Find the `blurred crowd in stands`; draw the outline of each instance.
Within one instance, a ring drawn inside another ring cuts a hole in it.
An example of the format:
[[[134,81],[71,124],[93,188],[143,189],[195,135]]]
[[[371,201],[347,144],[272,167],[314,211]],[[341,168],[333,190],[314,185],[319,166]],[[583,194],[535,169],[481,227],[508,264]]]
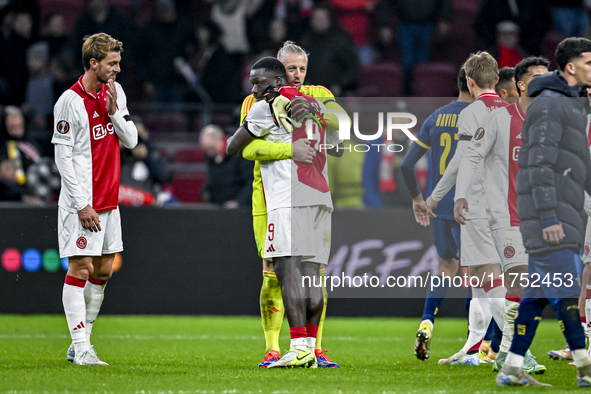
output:
[[[251,64],[262,56],[274,56],[284,41],[293,40],[310,54],[305,84],[325,85],[338,97],[453,97],[457,94],[455,80],[459,67],[472,51],[487,50],[499,61],[499,67],[513,66],[526,55],[543,55],[552,60],[555,46],[564,36],[589,36],[589,0],[327,0],[77,0],[0,0],[0,116],[0,200],[27,201],[42,203],[54,202],[60,185],[52,158],[51,136],[53,103],[83,72],[80,52],[83,36],[99,32],[107,32],[124,43],[122,71],[117,78],[127,93],[130,110],[140,130],[140,144],[132,151],[122,151],[122,183],[130,188],[122,190],[122,202],[134,205],[173,202],[208,202],[227,207],[248,206],[246,173],[253,167],[224,156],[225,136],[236,129],[240,104],[250,90],[248,75]],[[334,193],[339,196],[338,183],[348,190],[340,207],[379,206],[388,201],[407,201],[408,197],[401,187],[381,185],[377,193],[399,193],[399,198],[384,198],[375,204],[362,200],[369,176],[363,168],[368,165],[362,155],[345,165],[332,160]],[[398,160],[388,160],[395,175]],[[219,195],[221,189],[232,192]]]

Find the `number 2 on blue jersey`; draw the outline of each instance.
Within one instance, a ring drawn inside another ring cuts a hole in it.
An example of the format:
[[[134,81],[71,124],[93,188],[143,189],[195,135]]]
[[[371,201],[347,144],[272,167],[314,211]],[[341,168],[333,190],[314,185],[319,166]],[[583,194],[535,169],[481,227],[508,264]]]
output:
[[[451,149],[452,143],[451,135],[446,132],[440,134],[440,145],[445,148],[441,155],[439,165],[439,170],[440,176],[444,174],[446,167],[446,161]]]

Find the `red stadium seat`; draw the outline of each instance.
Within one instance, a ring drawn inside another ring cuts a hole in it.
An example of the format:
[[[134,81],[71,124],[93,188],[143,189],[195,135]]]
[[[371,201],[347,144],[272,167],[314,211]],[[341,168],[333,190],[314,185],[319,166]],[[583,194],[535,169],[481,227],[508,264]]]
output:
[[[207,174],[200,172],[196,173],[190,172],[192,173],[176,173],[173,178],[172,185],[174,195],[180,202],[193,203],[201,202],[200,195],[200,191],[207,179]]]
[[[433,63],[428,62],[418,64],[413,71],[413,86],[414,96],[421,97],[455,97],[457,93],[457,75],[459,71],[453,64],[445,63]]]
[[[237,129],[237,121],[236,121],[234,116],[230,113],[212,113],[211,119],[211,123],[215,124],[223,128],[228,127],[235,124]]]
[[[477,48],[477,44],[473,27],[473,23],[480,9],[478,5],[473,1],[462,1],[455,1],[453,15],[448,34],[445,37],[435,36],[432,44],[430,60],[434,62],[447,62],[452,63],[459,68],[463,64],[470,54],[481,48]]]
[[[159,112],[157,113],[146,113],[143,117],[144,122],[148,130],[156,132],[183,132],[187,131],[188,125],[188,121],[187,117],[184,113],[176,112]]]
[[[404,95],[403,70],[399,63],[378,63],[364,66],[361,74],[360,87],[357,95],[365,97],[400,97]]]
[[[157,150],[162,157],[168,160],[169,156],[169,154],[166,148],[162,147],[157,147]]]
[[[133,7],[132,0],[109,0],[111,6],[128,17],[132,17],[133,11]]]
[[[229,113],[210,113],[209,123],[219,126],[223,129],[229,128],[233,131],[238,128],[239,124],[239,120],[233,114]],[[204,124],[204,120],[200,113],[200,116],[195,116],[193,120],[193,131],[199,132],[208,124]]]
[[[202,149],[198,148],[183,148],[177,150],[174,155],[174,161],[178,163],[203,163],[207,161],[207,157],[205,153]]]
[[[555,32],[548,32],[544,38],[541,44],[541,54],[545,57],[550,60],[550,69],[553,70],[557,69],[557,65],[555,59],[555,52],[557,45],[564,39],[568,37],[563,34]]]
[[[134,22],[136,27],[142,27],[150,21],[152,16],[152,6],[153,8],[152,0],[139,0],[136,10]]]
[[[454,11],[459,9],[466,8],[470,8],[476,10],[480,10],[485,0],[454,0],[453,3],[453,7]]]
[[[71,33],[74,29],[76,21],[85,11],[85,2],[77,0],[40,0],[39,4],[41,12],[41,21],[43,22],[48,14],[55,13],[59,13],[63,15],[65,22],[65,26],[67,33]]]

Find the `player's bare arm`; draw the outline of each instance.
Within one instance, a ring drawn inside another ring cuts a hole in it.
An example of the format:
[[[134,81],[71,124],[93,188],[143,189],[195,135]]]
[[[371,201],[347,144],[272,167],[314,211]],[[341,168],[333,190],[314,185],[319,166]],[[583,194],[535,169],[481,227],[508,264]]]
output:
[[[428,206],[424,200],[423,196],[418,187],[416,179],[415,168],[416,163],[421,159],[430,147],[426,144],[421,145],[415,142],[411,146],[410,150],[405,156],[400,166],[404,180],[410,193],[412,200],[412,209],[417,223],[424,227],[430,226],[430,219],[437,217]],[[419,134],[420,134],[429,129],[430,120],[434,117],[431,115],[423,125]]]
[[[100,220],[98,215],[94,209],[88,204],[86,207],[79,211],[78,210],[78,215],[80,220],[83,227],[84,228],[93,232],[97,232],[101,231]]]
[[[253,137],[248,131],[245,127],[241,126],[237,130],[232,137],[230,137],[227,141],[226,153],[230,156],[234,156],[238,154],[249,142],[253,140]]]

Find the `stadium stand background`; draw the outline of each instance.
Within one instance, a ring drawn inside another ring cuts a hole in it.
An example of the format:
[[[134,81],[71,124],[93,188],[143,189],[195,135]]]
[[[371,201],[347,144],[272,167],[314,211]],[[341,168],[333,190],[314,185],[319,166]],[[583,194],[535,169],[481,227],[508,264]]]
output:
[[[19,105],[26,114],[28,139],[37,144],[46,157],[53,153],[50,143],[52,119],[41,108],[38,98],[52,95],[54,100],[78,78],[82,71],[79,53],[82,35],[100,29],[124,41],[122,72],[118,79],[125,87],[132,115],[141,117],[150,135],[152,147],[167,161],[167,175],[160,187],[178,202],[198,203],[207,172],[205,156],[198,145],[198,132],[209,123],[218,124],[229,134],[237,128],[240,102],[249,93],[248,70],[253,61],[264,55],[274,55],[281,43],[288,39],[306,43],[312,33],[307,24],[317,4],[309,0],[283,2],[272,0],[219,0],[215,1],[129,0],[0,0],[0,46],[4,55],[0,60],[0,105]],[[526,56],[525,48],[539,48],[540,54],[552,59],[555,45],[568,34],[582,34],[586,24],[579,26],[579,31],[553,26],[550,11],[563,11],[558,1],[533,0],[518,0],[521,11],[516,12],[503,0],[424,0],[425,4],[450,5],[450,13],[435,16],[436,27],[431,44],[429,61],[418,64],[413,68],[409,83],[413,95],[419,97],[452,97],[456,95],[455,79],[458,68],[471,52],[486,49],[496,52],[495,24],[507,18],[522,28],[518,51]],[[329,1],[333,26],[329,33],[350,41],[357,54],[349,60],[361,64],[354,79],[341,84],[338,79],[328,86],[341,96],[372,97],[405,97],[405,73],[401,65],[397,11],[391,0]],[[49,53],[44,58],[41,50],[41,68],[34,69],[27,61],[31,45],[44,41]],[[315,70],[305,83],[321,83],[324,75]],[[51,80],[52,91],[40,91],[41,82],[45,78]],[[588,15],[581,2],[575,12],[588,20]],[[406,190],[401,187],[395,192],[405,196]],[[385,200],[406,203],[405,198]]]

